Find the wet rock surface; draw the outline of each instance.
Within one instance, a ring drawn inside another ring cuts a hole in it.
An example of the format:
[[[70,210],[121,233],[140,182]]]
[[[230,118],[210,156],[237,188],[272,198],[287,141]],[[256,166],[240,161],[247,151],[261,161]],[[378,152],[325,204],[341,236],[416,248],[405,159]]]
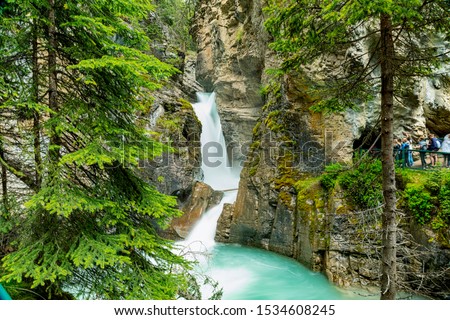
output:
[[[171,223],[171,227],[176,233],[179,238],[186,238],[193,226],[208,209],[218,204],[223,197],[223,193],[219,191],[215,191],[208,185],[202,182],[196,182],[193,187],[191,194],[183,205],[181,209],[184,213],[181,217],[173,219]]]

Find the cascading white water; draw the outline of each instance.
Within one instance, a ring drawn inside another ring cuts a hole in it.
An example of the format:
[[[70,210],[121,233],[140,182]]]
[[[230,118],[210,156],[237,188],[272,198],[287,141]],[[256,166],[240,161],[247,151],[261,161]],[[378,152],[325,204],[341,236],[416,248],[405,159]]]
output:
[[[295,260],[262,250],[234,245],[216,244],[214,238],[218,219],[222,211],[224,203],[234,203],[238,191],[226,191],[220,204],[204,213],[185,240],[179,243],[182,248],[180,253],[187,258],[195,259],[199,262],[197,270],[199,274],[207,275],[218,282],[219,286],[223,289],[223,299],[338,299],[359,298],[359,296],[348,296],[340,292],[328,282],[324,275],[312,272],[301,265]],[[223,190],[236,189],[238,185],[240,168],[234,168],[229,165],[227,151],[215,102],[215,94],[198,93],[199,102],[193,105],[196,114],[202,124],[201,144],[202,148],[202,167],[204,174],[204,181],[216,190]],[[214,289],[205,285],[201,289],[203,298],[210,297]]]
[[[234,168],[229,164],[234,163],[229,160],[225,141],[222,130],[220,119],[215,101],[215,93],[197,93],[198,103],[193,104],[194,110],[202,125],[202,131],[200,139],[201,144],[202,162],[201,166],[203,173],[204,182],[216,190],[226,190],[220,203],[203,214],[194,226],[185,240],[180,242],[181,246],[180,254],[189,259],[193,259],[199,262],[198,269],[199,274],[208,274],[208,257],[216,243],[214,239],[218,220],[223,209],[224,203],[232,203],[236,200],[239,178],[240,168]],[[202,297],[209,297],[213,293],[214,289],[206,284],[201,287]]]
[[[239,180],[239,171],[232,167],[227,151],[227,148],[223,134],[220,119],[215,101],[215,93],[197,93],[199,102],[193,105],[194,110],[202,125],[201,143],[202,151],[202,163],[201,167],[204,174],[204,182],[216,190],[225,190],[237,188]]]
[[[193,105],[194,110],[202,125],[201,143],[202,149],[202,163],[201,167],[204,174],[204,182],[216,190],[228,190],[232,189],[232,191],[226,191],[222,200],[219,204],[205,213],[193,228],[184,242],[186,244],[190,246],[201,246],[208,250],[215,245],[214,238],[218,219],[225,203],[234,203],[237,193],[236,188],[238,187],[239,179],[239,169],[233,168],[228,157],[227,149],[215,100],[215,93],[198,93],[198,98],[199,102]]]
[[[226,192],[220,203],[206,212],[195,225],[184,242],[192,247],[193,245],[197,247],[200,246],[208,250],[212,248],[215,244],[214,238],[216,230],[217,222],[223,209],[224,203],[232,203],[236,200],[237,191],[230,191]]]

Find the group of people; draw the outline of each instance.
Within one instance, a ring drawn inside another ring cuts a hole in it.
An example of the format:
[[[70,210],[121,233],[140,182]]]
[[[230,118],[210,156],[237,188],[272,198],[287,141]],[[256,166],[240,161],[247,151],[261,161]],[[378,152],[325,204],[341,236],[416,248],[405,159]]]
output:
[[[394,139],[394,155],[396,160],[404,161],[406,166],[410,167],[414,164],[413,151],[419,151],[422,169],[436,166],[438,159],[438,154],[435,152],[440,152],[444,155],[443,160],[442,167],[446,168],[450,168],[450,134],[447,134],[442,141],[433,134],[429,133],[428,137],[424,136],[419,137],[418,142],[415,144],[410,134],[405,133],[403,139]],[[427,162],[427,155],[429,155],[430,163]]]

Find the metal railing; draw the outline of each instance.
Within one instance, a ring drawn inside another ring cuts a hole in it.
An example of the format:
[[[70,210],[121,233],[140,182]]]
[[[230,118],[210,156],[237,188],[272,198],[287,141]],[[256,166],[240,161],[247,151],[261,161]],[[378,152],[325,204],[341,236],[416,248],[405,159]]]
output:
[[[441,167],[443,163],[443,167],[448,167],[450,164],[450,154],[445,152],[437,151],[414,149],[393,149],[393,156],[395,158],[397,165],[403,168],[422,169],[426,169],[430,168],[431,164],[431,157],[435,157],[435,162],[434,167],[437,168]],[[374,157],[381,157],[381,149],[372,148],[374,149],[359,149],[359,156],[361,156],[368,151],[368,155]],[[445,164],[443,158],[447,161]],[[410,162],[412,157],[412,163]],[[449,159],[445,158],[447,156]],[[417,160],[419,163],[417,164]]]

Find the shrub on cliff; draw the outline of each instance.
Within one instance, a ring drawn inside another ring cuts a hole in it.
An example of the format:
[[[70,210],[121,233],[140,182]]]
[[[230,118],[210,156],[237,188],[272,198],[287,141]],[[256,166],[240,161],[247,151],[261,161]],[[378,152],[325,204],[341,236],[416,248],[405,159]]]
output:
[[[381,161],[377,159],[368,159],[361,161],[354,167],[346,169],[339,164],[333,164],[326,167],[324,173],[321,177],[321,183],[325,190],[331,191],[337,182],[341,186],[344,192],[344,195],[348,202],[358,209],[367,209],[377,207],[381,204],[383,200],[381,188]]]

